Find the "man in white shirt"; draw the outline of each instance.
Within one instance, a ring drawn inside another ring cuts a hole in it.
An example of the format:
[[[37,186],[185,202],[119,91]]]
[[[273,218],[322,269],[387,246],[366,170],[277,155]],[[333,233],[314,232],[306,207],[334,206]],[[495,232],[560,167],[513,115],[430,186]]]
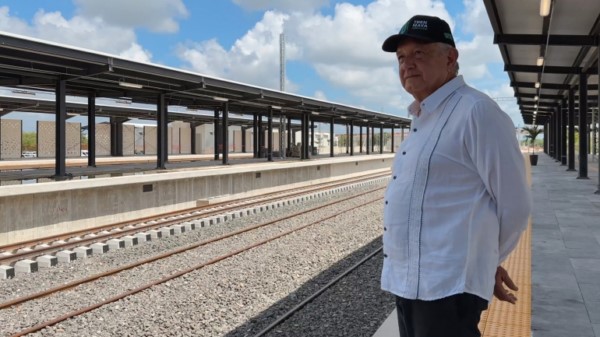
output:
[[[382,47],[383,51],[396,53],[402,87],[416,99],[408,108],[413,117],[410,136],[399,147],[392,168],[392,177],[385,195],[384,218],[384,261],[381,288],[395,295],[401,337],[460,337],[481,336],[477,325],[492,296],[514,304],[516,297],[504,288],[504,284],[513,290],[518,290],[506,272],[500,265],[514,248],[527,223],[531,208],[531,196],[526,179],[524,161],[517,142],[512,121],[487,95],[468,86],[458,74],[458,54],[448,23],[436,17],[417,15],[410,19],[399,32],[385,40]]]

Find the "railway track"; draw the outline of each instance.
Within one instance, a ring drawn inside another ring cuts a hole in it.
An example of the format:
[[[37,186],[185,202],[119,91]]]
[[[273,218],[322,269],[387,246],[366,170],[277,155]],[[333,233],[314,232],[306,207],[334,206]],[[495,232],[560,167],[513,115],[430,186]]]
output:
[[[342,280],[355,271],[365,263],[375,258],[381,258],[381,254],[383,250],[383,246],[379,246],[366,255],[366,256],[356,263],[342,272],[336,277],[325,285],[306,298],[301,302],[276,319],[270,324],[259,332],[252,336],[255,337],[264,337],[287,321],[291,317],[295,315],[301,315],[306,306],[319,298],[324,293],[338,284]]]
[[[355,185],[371,182],[378,179],[384,179],[389,176],[389,172],[384,172],[345,179],[329,183],[316,184],[303,188],[297,188],[265,194],[258,196],[223,202],[131,220],[47,237],[0,246],[0,266],[11,266],[19,268],[18,263],[22,262],[24,271],[29,272],[37,271],[37,265],[35,260],[41,257],[48,267],[56,265],[62,254],[62,261],[68,262],[78,257],[84,258],[90,255],[104,253],[110,250],[118,249],[144,242],[158,239],[164,236],[169,236],[202,227],[226,221],[230,219],[247,215],[292,203],[307,196],[311,198],[326,191],[333,191]],[[14,269],[12,275],[7,276],[15,276]]]
[[[117,268],[98,274],[38,293],[25,296],[0,303],[0,310],[5,310],[17,308],[27,303],[43,298],[58,296],[65,292],[86,284],[89,285],[98,280],[114,276],[125,271],[130,270],[190,251],[205,247],[211,244],[222,242],[227,239],[236,238],[235,249],[219,256],[212,256],[205,261],[181,270],[174,270],[145,284],[134,286],[128,286],[129,290],[94,303],[63,314],[20,331],[11,332],[11,336],[22,336],[45,328],[66,320],[89,312],[113,302],[121,300],[156,286],[225,260],[235,256],[249,251],[302,230],[355,210],[357,206],[340,210],[339,206],[351,200],[371,195],[374,193],[381,192],[384,188],[377,189],[357,194],[306,210],[253,226],[215,238],[173,250]],[[239,248],[237,244],[240,236],[246,233],[260,230],[266,227],[277,226],[288,220],[302,217],[309,213],[328,208],[332,214],[292,228],[280,228],[278,234],[251,243]],[[374,197],[363,203],[359,207],[370,205],[381,201],[382,197]]]

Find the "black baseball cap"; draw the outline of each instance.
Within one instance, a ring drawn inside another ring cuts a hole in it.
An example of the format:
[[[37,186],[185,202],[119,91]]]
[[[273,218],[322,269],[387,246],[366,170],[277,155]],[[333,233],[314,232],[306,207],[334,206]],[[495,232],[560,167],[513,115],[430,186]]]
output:
[[[382,49],[387,52],[396,52],[398,46],[401,41],[407,37],[428,42],[439,42],[448,44],[456,48],[450,28],[447,22],[438,17],[421,15],[416,15],[407,21],[400,30],[398,34],[393,35],[387,38],[382,45]]]

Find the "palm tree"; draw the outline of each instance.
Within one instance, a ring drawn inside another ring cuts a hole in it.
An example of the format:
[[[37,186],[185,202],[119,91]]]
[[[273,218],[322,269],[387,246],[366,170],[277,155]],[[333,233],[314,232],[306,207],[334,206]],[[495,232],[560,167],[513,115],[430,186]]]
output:
[[[521,129],[526,133],[525,137],[529,140],[531,145],[533,149],[533,154],[535,154],[535,141],[539,134],[543,133],[543,128],[541,128],[537,125],[532,125],[534,126],[526,126]]]

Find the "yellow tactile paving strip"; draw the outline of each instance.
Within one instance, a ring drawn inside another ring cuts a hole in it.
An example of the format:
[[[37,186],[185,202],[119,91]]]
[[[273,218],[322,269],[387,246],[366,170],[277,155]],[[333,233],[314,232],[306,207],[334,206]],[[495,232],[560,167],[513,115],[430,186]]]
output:
[[[517,304],[513,305],[507,302],[501,302],[494,298],[491,303],[488,310],[482,314],[479,328],[483,337],[531,337],[531,219],[516,248],[507,259],[503,265],[520,290],[515,293],[518,298]],[[530,167],[527,165],[528,181],[531,186],[531,178]],[[528,158],[526,158],[526,165],[528,162]]]

